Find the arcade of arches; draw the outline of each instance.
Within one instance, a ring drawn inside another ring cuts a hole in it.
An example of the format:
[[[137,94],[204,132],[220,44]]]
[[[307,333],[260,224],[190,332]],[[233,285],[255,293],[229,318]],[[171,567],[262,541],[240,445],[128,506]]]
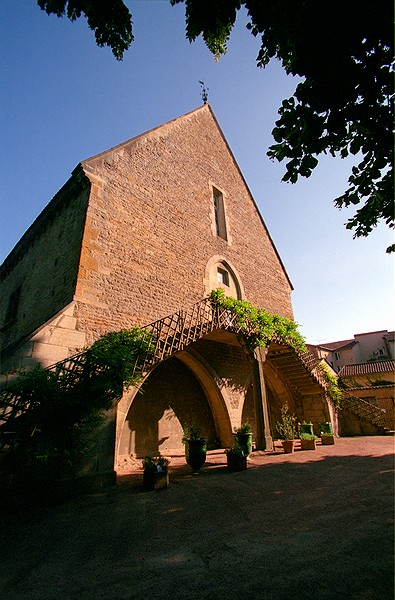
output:
[[[141,393],[134,389],[125,393],[118,406],[117,415],[117,432],[115,465],[120,461],[130,456],[139,457],[149,454],[177,455],[185,452],[182,442],[183,426],[196,424],[207,439],[209,449],[225,447],[232,444],[232,431],[247,420],[252,426],[254,440],[258,449],[271,449],[272,438],[276,435],[275,426],[280,417],[280,408],[286,401],[299,420],[310,420],[317,423],[331,419],[330,408],[325,398],[324,390],[308,373],[301,370],[298,359],[288,347],[271,344],[267,352],[261,352],[263,359],[248,351],[241,337],[224,330],[216,330],[162,362],[151,371],[141,387]],[[298,379],[293,375],[298,370]]]

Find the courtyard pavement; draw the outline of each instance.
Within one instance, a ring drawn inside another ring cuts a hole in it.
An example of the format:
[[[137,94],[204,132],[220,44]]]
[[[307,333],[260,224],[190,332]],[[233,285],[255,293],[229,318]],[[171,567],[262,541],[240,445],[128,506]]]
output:
[[[193,474],[182,456],[170,458],[170,488],[155,492],[143,492],[141,461],[126,462],[118,469],[118,482],[115,488],[73,499],[56,506],[23,508],[1,516],[0,545],[0,598],[6,600],[184,600],[394,600],[394,438],[390,436],[338,438],[334,446],[318,446],[314,452],[297,450],[291,455],[283,454],[279,441],[274,452],[253,452],[246,471],[231,473],[226,470],[226,458],[222,450],[209,452],[206,464],[199,474]]]

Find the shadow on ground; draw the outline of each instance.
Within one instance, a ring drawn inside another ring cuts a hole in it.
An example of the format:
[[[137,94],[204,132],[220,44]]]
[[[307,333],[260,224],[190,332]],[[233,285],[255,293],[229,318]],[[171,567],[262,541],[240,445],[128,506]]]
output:
[[[117,488],[69,501],[60,506],[26,509],[2,517],[1,539],[0,596],[9,600],[140,599],[295,600],[393,600],[393,514],[394,482],[393,439],[379,437],[340,440],[336,447],[321,448],[314,452],[299,452],[289,456],[281,454],[254,454],[246,471],[229,474],[219,453],[209,456],[206,468],[197,476],[179,459],[172,464],[170,488],[159,492],[143,493],[141,471],[120,476]]]

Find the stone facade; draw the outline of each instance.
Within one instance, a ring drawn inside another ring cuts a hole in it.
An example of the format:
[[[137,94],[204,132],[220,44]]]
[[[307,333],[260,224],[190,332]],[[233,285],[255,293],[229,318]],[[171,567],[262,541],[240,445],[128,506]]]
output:
[[[1,298],[0,318],[1,338],[1,369],[3,376],[7,377],[22,369],[28,369],[39,363],[46,367],[85,347],[85,335],[77,326],[77,321],[74,315],[75,304],[74,299],[83,233],[89,194],[89,181],[78,175],[72,177],[30,227],[0,268]]]
[[[200,300],[207,292],[207,265],[214,257],[232,267],[237,273],[245,295],[250,301],[285,316],[292,317],[289,280],[251,195],[209,107],[205,106],[198,110],[82,163],[82,168],[92,183],[76,295],[79,322],[82,329],[89,332],[90,341],[105,331],[131,325],[136,322],[144,325]],[[213,202],[213,187],[223,192],[228,228],[227,241],[216,235]]]
[[[80,350],[107,332],[139,325],[143,326],[199,301],[217,287],[223,287],[227,293],[289,318],[293,317],[291,299],[292,285],[251,194],[209,105],[205,106],[80,163],[67,183],[28,230],[1,267],[2,293],[5,309],[1,316],[3,361],[2,372],[6,381],[22,367],[30,367],[37,363],[47,366]],[[199,419],[211,447],[232,443],[232,430],[246,419],[252,423],[258,446],[262,447],[263,434],[262,399],[262,387],[254,360],[237,337],[218,332],[209,339],[203,339],[157,367],[143,384],[146,394],[140,397],[135,390],[125,395],[118,407],[116,453],[118,457],[157,451],[169,452],[182,451],[181,438],[182,426],[194,419]],[[271,430],[284,400],[303,417],[303,392],[287,381],[287,375],[270,363],[269,353],[266,369]],[[322,420],[328,418],[328,407],[322,403],[322,390],[318,384],[308,385],[309,409]],[[316,394],[319,410],[311,408]]]

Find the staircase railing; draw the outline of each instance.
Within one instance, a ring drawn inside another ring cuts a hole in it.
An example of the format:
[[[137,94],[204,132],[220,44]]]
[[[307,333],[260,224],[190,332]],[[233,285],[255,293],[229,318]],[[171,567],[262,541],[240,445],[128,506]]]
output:
[[[356,396],[343,392],[342,401],[342,409],[347,410],[352,413],[376,426],[384,429],[388,429],[386,421],[386,417],[382,410],[370,402]]]
[[[238,321],[238,315],[215,304],[209,298],[205,298],[187,309],[181,309],[142,328],[143,332],[142,340],[149,343],[150,351],[136,355],[134,367],[134,373],[147,374],[155,365],[216,329],[224,329],[237,334],[241,332],[247,336],[254,333],[254,327],[245,322],[241,325]],[[20,395],[14,392],[11,387],[0,394],[0,427],[6,422],[12,421],[27,410],[29,402]],[[63,360],[48,368],[60,375],[70,371],[83,377],[87,354],[83,352]],[[301,353],[294,350],[295,354],[305,368],[308,374],[312,377],[326,390],[327,384],[318,369],[318,360],[308,352]],[[281,344],[286,342],[276,335],[272,341]]]

